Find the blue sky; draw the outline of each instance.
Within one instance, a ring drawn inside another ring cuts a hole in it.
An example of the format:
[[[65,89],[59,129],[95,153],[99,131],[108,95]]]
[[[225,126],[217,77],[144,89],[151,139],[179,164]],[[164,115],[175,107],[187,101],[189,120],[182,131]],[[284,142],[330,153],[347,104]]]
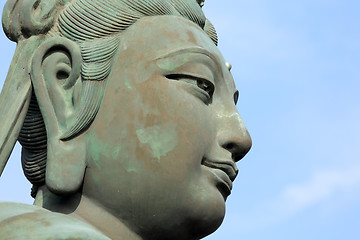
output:
[[[264,239],[291,240],[304,239],[331,240],[344,239],[351,240],[360,239],[359,223],[360,219],[360,135],[360,2],[349,0],[289,0],[213,1],[207,0],[203,10],[215,26],[219,35],[219,47],[225,57],[233,66],[232,70],[240,95],[238,108],[253,138],[253,147],[250,153],[238,164],[240,172],[227,203],[227,214],[222,227],[206,240],[234,239],[257,240]],[[20,164],[20,148],[16,147],[0,181],[0,199],[31,203],[30,186],[22,176]],[[4,80],[15,46],[1,34],[0,39],[1,52],[0,67],[0,82]],[[4,1],[0,2],[1,9]]]

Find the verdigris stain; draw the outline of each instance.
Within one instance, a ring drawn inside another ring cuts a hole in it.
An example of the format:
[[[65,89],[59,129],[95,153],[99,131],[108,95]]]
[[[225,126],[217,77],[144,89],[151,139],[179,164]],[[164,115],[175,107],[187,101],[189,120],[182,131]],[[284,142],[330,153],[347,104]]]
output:
[[[176,129],[176,125],[173,123],[167,123],[162,125],[158,125],[136,130],[136,134],[138,138],[141,143],[149,145],[153,153],[153,157],[158,159],[160,161],[161,156],[166,156],[169,152],[173,150],[177,144],[178,139]]]
[[[164,70],[171,71],[181,66],[188,61],[188,58],[185,56],[181,56],[177,58],[176,61],[167,59],[159,59],[159,61],[157,61],[157,66],[162,69]]]
[[[128,79],[127,78],[124,82],[124,83],[127,88],[132,90],[133,88],[131,84],[130,85],[130,80]]]

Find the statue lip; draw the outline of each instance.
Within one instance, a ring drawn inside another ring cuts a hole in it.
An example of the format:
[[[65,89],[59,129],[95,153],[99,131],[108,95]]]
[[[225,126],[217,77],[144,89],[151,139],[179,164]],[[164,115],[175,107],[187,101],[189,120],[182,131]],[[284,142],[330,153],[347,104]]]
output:
[[[230,160],[215,160],[203,159],[202,164],[202,165],[206,167],[211,168],[211,172],[216,176],[214,177],[218,180],[216,184],[216,185],[224,196],[225,197],[226,197],[231,194],[232,187],[232,183],[235,179],[238,173],[238,170],[234,161]]]

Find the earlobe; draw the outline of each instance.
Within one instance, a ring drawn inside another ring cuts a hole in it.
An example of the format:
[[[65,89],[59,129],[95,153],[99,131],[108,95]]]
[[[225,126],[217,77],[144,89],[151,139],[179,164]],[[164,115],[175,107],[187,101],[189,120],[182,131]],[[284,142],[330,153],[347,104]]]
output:
[[[31,79],[46,128],[47,134],[47,152],[46,183],[47,187],[54,193],[63,195],[75,192],[81,187],[86,166],[85,161],[86,152],[84,142],[80,136],[66,141],[62,140],[61,136],[66,132],[73,121],[77,113],[79,96],[81,93],[82,82],[80,73],[82,64],[81,51],[77,44],[65,38],[56,37],[46,41],[37,49],[32,58],[31,73]]]

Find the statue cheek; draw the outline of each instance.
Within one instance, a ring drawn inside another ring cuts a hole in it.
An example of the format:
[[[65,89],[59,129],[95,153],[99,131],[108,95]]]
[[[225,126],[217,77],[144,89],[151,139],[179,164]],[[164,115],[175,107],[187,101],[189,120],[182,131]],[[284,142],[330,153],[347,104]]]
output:
[[[136,134],[141,146],[147,148],[152,155],[152,159],[160,162],[161,157],[166,157],[168,153],[172,151],[176,146],[178,142],[178,137],[176,129],[176,124],[171,122],[170,122],[159,125],[156,125],[143,128],[136,130]]]

